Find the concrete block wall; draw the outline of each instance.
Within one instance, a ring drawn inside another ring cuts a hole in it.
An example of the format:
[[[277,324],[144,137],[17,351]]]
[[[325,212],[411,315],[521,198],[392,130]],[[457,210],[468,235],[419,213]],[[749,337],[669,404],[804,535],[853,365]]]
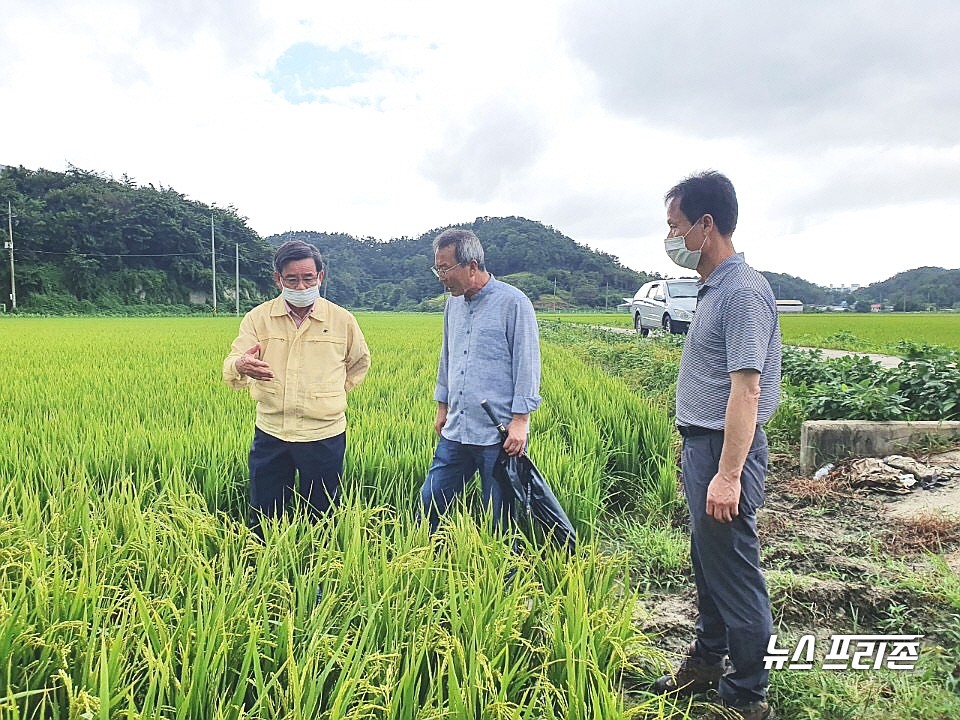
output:
[[[879,457],[900,452],[908,447],[919,444],[931,438],[941,438],[946,441],[960,439],[960,422],[954,421],[878,422],[848,420],[844,421],[807,421],[802,424],[800,458],[801,472],[809,476],[824,464],[848,458],[863,457]]]

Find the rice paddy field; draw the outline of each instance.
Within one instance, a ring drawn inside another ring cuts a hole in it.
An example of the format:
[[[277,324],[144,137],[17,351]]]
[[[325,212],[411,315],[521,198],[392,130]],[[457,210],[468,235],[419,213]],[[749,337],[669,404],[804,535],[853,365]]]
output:
[[[349,397],[344,502],[335,515],[313,526],[297,517],[267,527],[263,545],[247,529],[247,454],[253,431],[254,402],[220,382],[220,365],[237,330],[238,318],[0,318],[0,337],[9,357],[0,396],[0,720],[392,718],[400,719],[703,718],[704,705],[652,696],[643,689],[669,664],[661,637],[645,637],[641,630],[654,615],[671,627],[670,591],[690,606],[692,586],[677,494],[676,439],[664,390],[675,378],[681,337],[650,340],[542,322],[543,406],[532,417],[531,453],[576,526],[581,542],[573,557],[535,539],[520,538],[518,551],[490,531],[475,487],[433,538],[415,519],[415,501],[436,442],[432,394],[441,330],[439,315],[358,314],[373,355],[371,374]],[[858,676],[790,671],[773,673],[770,690],[782,717],[827,718],[956,717],[955,685],[942,677],[953,650],[940,648],[918,676]],[[888,329],[876,342],[947,342],[956,328],[954,316],[814,316],[783,317],[784,337],[798,329],[813,338],[868,338],[867,327]],[[950,598],[949,607],[960,607],[956,573],[905,570],[891,561],[905,597]],[[789,569],[770,575],[777,613],[804,606]],[[559,320],[610,326],[607,315],[568,315]],[[933,337],[922,334],[928,318],[946,319]],[[960,633],[960,625],[944,616],[942,636]],[[896,605],[890,608],[889,628],[905,627]],[[689,617],[673,630],[687,637]],[[789,632],[813,630],[801,621]],[[870,561],[888,564],[877,549]]]
[[[903,340],[917,344],[940,345],[960,350],[960,313],[820,313],[814,314],[781,315],[781,327],[784,343],[791,345],[833,348],[898,355],[901,351],[899,344]]]
[[[686,705],[641,694],[625,704],[624,679],[659,660],[652,644],[635,629],[635,594],[620,556],[597,549],[597,521],[616,494],[651,512],[676,500],[674,438],[668,413],[609,376],[544,343],[544,407],[534,415],[532,454],[577,527],[582,543],[572,558],[540,543],[522,543],[519,553],[486,529],[474,491],[433,538],[414,519],[414,501],[434,449],[432,390],[442,324],[438,316],[360,315],[374,364],[364,384],[349,396],[345,502],[334,516],[314,526],[296,519],[268,527],[263,545],[246,528],[247,453],[253,433],[254,403],[221,383],[219,368],[238,327],[237,318],[117,319],[89,318],[0,318],[0,334],[9,359],[0,389],[0,713],[3,720],[143,718],[197,719],[284,718],[563,718],[686,717]]]

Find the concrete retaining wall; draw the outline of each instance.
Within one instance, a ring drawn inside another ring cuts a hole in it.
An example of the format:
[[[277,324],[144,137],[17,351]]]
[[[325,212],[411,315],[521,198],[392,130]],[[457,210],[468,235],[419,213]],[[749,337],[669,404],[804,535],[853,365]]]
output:
[[[941,438],[945,440],[960,440],[960,421],[875,422],[848,420],[844,421],[807,421],[802,424],[800,457],[801,471],[808,476],[825,463],[853,457],[879,457],[899,452],[906,448],[923,442],[929,438]]]

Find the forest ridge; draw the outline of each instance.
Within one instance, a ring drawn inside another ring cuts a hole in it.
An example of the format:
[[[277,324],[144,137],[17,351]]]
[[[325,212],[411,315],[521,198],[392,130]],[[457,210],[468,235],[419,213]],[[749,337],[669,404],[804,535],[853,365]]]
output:
[[[442,228],[432,229],[415,238],[402,237],[387,242],[337,233],[298,231],[261,238],[235,207],[218,208],[190,199],[169,187],[140,186],[127,176],[117,179],[73,167],[64,172],[1,166],[0,197],[12,205],[18,310],[52,314],[79,312],[102,313],[207,312],[212,304],[211,217],[216,241],[217,303],[234,307],[236,258],[239,253],[240,307],[248,308],[274,295],[270,262],[274,247],[287,239],[302,239],[319,246],[327,262],[326,298],[353,309],[434,311],[441,309],[444,297],[429,268],[433,261],[431,240]],[[502,280],[521,288],[540,309],[613,308],[655,275],[626,268],[613,256],[590,249],[546,225],[520,217],[482,217],[457,226],[473,229],[483,243],[488,267]],[[825,305],[845,300],[862,305],[882,301],[907,310],[960,307],[960,271],[920,267],[863,289],[846,299],[825,289],[794,276],[765,272],[779,298],[800,299],[806,304]],[[0,287],[10,288],[9,262],[0,263]]]

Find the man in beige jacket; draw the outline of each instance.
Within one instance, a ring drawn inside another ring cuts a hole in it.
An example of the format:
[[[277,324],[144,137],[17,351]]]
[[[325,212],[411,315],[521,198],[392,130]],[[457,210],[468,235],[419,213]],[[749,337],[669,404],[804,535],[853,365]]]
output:
[[[337,501],[346,445],[346,393],[362,381],[370,366],[370,352],[353,314],[318,295],[325,274],[321,253],[311,244],[295,240],[280,245],[274,257],[274,279],[282,295],[253,308],[242,320],[239,333],[223,366],[223,380],[237,391],[248,387],[257,404],[254,438],[249,456],[251,519],[252,530],[262,538],[261,519],[283,515],[295,491],[295,475],[299,473],[298,495],[306,502],[307,515],[314,519],[328,511]]]

